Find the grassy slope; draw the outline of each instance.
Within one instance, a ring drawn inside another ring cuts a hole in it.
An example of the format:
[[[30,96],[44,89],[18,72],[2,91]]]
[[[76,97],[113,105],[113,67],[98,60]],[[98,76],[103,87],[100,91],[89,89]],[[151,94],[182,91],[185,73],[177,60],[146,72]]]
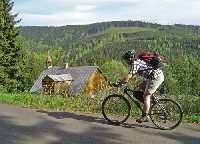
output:
[[[92,98],[85,96],[78,96],[64,97],[57,95],[59,96],[50,96],[38,94],[22,93],[17,93],[9,94],[11,93],[0,92],[1,97],[0,98],[0,102],[3,103],[18,105],[25,107],[49,110],[64,111],[78,111],[86,113],[92,113],[101,114],[101,104],[104,98],[105,97],[99,96],[101,95],[94,97],[96,98]],[[185,115],[184,120],[186,122],[200,123],[200,114],[196,113],[198,114],[195,114]],[[136,118],[137,117],[139,116],[139,113],[137,109],[136,111],[132,111],[132,116]]]

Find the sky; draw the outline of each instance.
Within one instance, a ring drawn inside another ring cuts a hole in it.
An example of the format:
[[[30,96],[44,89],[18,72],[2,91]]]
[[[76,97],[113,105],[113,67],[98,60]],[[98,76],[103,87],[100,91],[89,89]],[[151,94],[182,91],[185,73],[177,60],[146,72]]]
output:
[[[13,13],[18,13],[18,18],[23,20],[17,25],[30,26],[53,26],[74,25],[91,24],[91,23],[111,21],[136,20],[147,22],[157,23],[162,24],[177,24],[196,25],[200,25],[200,0],[11,0],[14,2]]]

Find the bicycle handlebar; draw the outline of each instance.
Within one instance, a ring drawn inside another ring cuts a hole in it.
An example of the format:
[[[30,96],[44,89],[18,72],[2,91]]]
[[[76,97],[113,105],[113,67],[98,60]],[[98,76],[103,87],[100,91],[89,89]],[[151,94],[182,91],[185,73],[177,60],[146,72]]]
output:
[[[127,85],[127,83],[126,83],[119,81],[115,83],[110,83],[112,87],[119,88],[126,87]]]

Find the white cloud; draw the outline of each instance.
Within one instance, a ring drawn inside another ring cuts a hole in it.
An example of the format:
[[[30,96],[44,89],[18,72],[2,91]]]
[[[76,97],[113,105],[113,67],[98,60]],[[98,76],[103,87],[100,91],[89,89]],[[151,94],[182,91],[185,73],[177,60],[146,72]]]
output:
[[[22,0],[18,5],[16,0],[16,8],[13,10],[17,12],[20,11],[20,16],[23,20],[21,25],[57,25],[80,24],[85,24],[97,22],[117,20],[140,20],[159,23],[164,24],[172,24],[176,23],[200,25],[200,9],[200,0],[72,0],[43,0],[40,5],[34,0],[30,0],[23,3]]]
[[[96,22],[97,19],[98,21],[98,16],[94,14],[85,12],[86,13],[81,12],[77,12],[75,11],[73,12],[66,12],[58,13],[50,15],[44,15],[26,14],[21,15],[19,16],[23,18],[22,19],[26,20],[26,24],[27,25],[48,25],[48,26],[52,25],[59,26],[63,25],[80,24],[84,24]],[[24,25],[25,23],[23,24],[22,22],[22,25]]]
[[[95,10],[96,6],[94,5],[77,5],[79,6],[75,7],[75,10],[80,11],[90,11]]]
[[[198,20],[197,20],[200,15],[200,9],[199,11],[200,5],[200,1],[194,0],[189,1],[183,0],[151,0],[149,1],[144,2],[146,3],[142,3],[136,7],[135,6],[131,6],[126,10],[129,10],[125,12],[121,15],[132,15],[132,18],[140,19],[150,21],[159,23],[164,24],[172,24],[176,23],[191,24],[199,24],[200,26],[200,19]]]
[[[146,0],[72,0],[74,1],[70,0],[56,0],[57,2],[62,3],[70,3],[68,4],[73,3],[79,4],[82,3],[89,4],[93,4],[108,3],[128,3],[126,2],[130,3],[141,2]],[[56,1],[54,0],[48,0],[51,1]]]

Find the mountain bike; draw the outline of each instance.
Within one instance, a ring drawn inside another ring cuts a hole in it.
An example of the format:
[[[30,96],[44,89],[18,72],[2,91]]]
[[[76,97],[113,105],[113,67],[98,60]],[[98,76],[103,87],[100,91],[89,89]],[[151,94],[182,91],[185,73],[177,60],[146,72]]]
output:
[[[141,112],[143,112],[143,92],[130,89],[126,84],[123,88],[123,94],[119,94],[115,93],[108,96],[103,100],[102,105],[102,113],[105,119],[112,124],[119,125],[125,123],[129,117],[131,113],[131,108],[134,106],[129,102],[131,101],[138,107]],[[153,124],[158,128],[162,130],[170,130],[176,128],[182,121],[183,116],[183,112],[181,106],[175,101],[171,99],[167,98],[159,98],[159,94],[155,93],[151,96],[151,105],[149,113],[150,118]]]

